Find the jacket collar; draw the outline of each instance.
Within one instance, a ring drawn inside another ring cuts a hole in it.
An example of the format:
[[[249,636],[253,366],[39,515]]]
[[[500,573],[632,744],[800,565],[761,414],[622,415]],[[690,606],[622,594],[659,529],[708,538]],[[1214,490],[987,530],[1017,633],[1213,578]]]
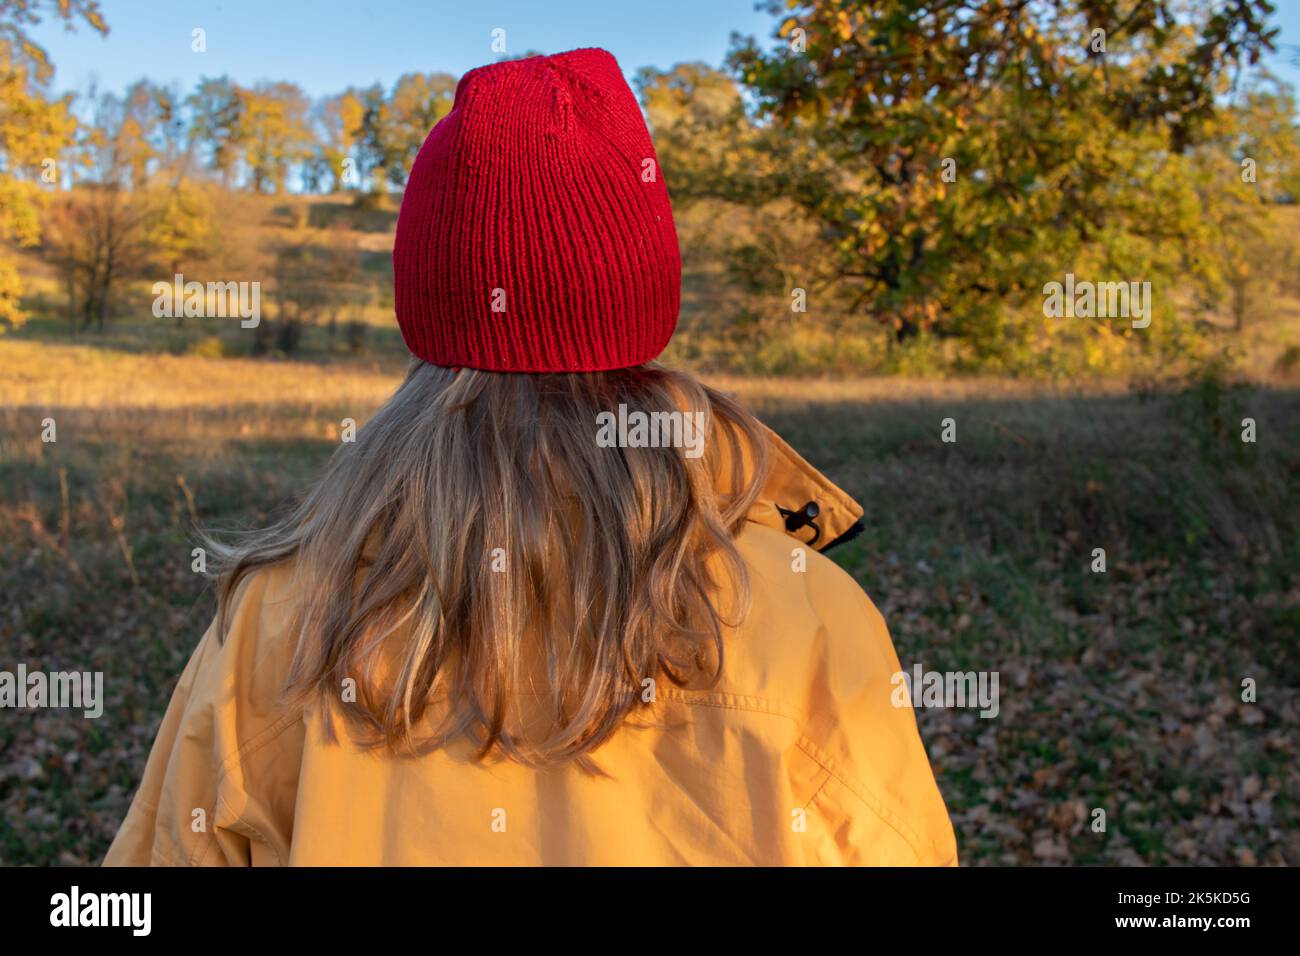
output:
[[[747,520],[786,533],[797,540],[822,552],[854,538],[864,530],[861,521],[864,512],[860,504],[809,463],[768,426],[758,423],[768,444],[768,473],[757,498],[747,514]],[[715,474],[715,488],[724,494],[730,485],[731,453],[727,444],[720,443],[719,467]],[[747,450],[742,452],[742,477],[745,484],[752,480],[756,465]],[[366,557],[373,560],[379,549],[377,537],[372,534],[364,550]]]
[[[758,498],[747,515],[748,520],[786,533],[821,552],[851,539],[864,529],[860,521],[864,509],[850,496],[810,464],[770,428],[762,427],[768,442],[769,469]],[[753,476],[754,464],[746,453],[742,469],[747,481]],[[723,460],[720,475],[730,474],[730,464]]]

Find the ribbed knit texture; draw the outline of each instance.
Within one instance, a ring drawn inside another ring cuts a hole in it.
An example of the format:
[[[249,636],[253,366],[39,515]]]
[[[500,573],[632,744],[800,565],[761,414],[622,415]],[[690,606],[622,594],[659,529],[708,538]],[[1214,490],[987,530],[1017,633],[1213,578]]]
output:
[[[664,178],[640,109],[613,56],[600,48],[583,50],[494,64],[471,70],[459,82],[452,111],[432,129],[413,164],[398,219],[393,255],[396,317],[410,352],[437,365],[515,372],[593,371],[635,366],[658,356],[677,325],[682,263]]]

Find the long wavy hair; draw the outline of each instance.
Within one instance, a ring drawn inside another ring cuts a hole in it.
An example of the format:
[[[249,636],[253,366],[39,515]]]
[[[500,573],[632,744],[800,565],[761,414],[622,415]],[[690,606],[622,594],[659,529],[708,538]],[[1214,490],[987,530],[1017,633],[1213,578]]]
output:
[[[319,697],[329,739],[335,739],[333,714],[345,715],[357,741],[399,753],[423,753],[468,735],[482,758],[494,750],[532,766],[576,760],[593,767],[588,755],[620,727],[643,698],[648,679],[696,689],[715,683],[723,665],[723,632],[746,615],[750,600],[747,571],[733,541],[762,484],[768,460],[760,425],[737,403],[686,374],[652,364],[632,369],[574,374],[507,374],[442,368],[415,360],[398,390],[356,436],[337,450],[319,482],[292,511],[269,528],[209,544],[218,581],[218,634],[225,635],[241,584],[256,570],[291,561],[297,642],[284,689],[289,698]],[[681,447],[610,447],[597,441],[599,415],[623,405],[629,413],[703,413],[704,454]]]

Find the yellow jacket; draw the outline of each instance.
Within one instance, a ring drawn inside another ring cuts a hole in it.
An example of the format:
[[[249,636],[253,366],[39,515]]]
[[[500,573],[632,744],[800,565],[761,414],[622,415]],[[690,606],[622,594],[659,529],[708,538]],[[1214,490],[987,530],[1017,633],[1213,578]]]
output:
[[[863,509],[772,434],[774,467],[737,545],[750,567],[754,601],[748,620],[728,634],[723,678],[707,693],[658,687],[651,720],[625,727],[593,755],[606,776],[594,776],[574,767],[540,772],[503,759],[475,762],[467,741],[419,758],[396,758],[351,745],[341,722],[339,743],[326,742],[313,709],[288,709],[276,701],[294,646],[287,625],[294,599],[285,567],[260,572],[246,583],[224,643],[209,628],[182,674],[155,741],[141,786],[104,862],[115,865],[956,865],[956,840],[909,707],[894,707],[891,677],[901,669],[881,614],[849,575],[817,551],[856,525]],[[817,524],[786,531],[788,519],[810,501],[818,504]]]

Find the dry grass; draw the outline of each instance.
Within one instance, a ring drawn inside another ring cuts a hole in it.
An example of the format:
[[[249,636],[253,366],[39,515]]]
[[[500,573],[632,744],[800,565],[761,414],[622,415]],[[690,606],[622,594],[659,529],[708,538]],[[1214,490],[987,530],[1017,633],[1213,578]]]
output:
[[[271,362],[249,359],[216,359],[148,353],[135,354],[110,351],[87,345],[62,345],[9,339],[0,341],[0,386],[8,406],[42,406],[107,410],[143,409],[172,410],[195,408],[220,410],[232,404],[243,406],[279,406],[290,400],[296,404],[321,405],[352,401],[378,403],[392,391],[396,378],[391,368],[385,370],[379,362],[332,366],[294,362]]]

